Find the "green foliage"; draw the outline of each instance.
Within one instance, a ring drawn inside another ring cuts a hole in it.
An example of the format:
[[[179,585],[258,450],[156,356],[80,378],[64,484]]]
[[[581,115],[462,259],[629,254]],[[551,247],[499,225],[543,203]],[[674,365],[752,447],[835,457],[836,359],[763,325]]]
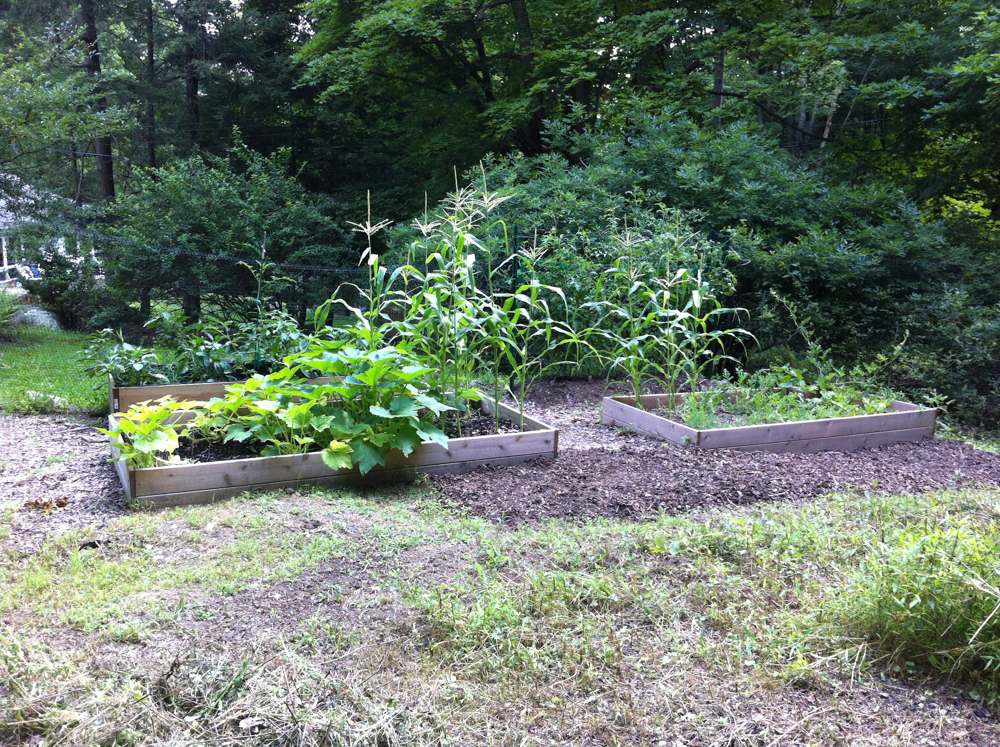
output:
[[[64,328],[79,331],[88,331],[92,320],[107,310],[111,303],[107,291],[97,279],[99,272],[87,245],[78,243],[72,239],[62,241],[46,239],[47,229],[28,225],[18,230],[17,241],[24,246],[29,260],[39,268],[42,277],[24,280],[23,284],[40,303],[55,313]]]
[[[687,396],[678,408],[680,414],[691,428],[702,429],[799,421],[884,413],[891,410],[892,397],[873,395],[846,383],[838,383],[836,379],[824,381],[821,385],[804,386],[802,372],[787,368],[781,370],[767,370],[741,376],[737,382],[717,382],[712,388]]]
[[[80,360],[87,365],[84,369],[85,373],[96,374],[103,380],[109,375],[113,376],[116,383],[121,385],[130,386],[170,382],[172,377],[167,374],[168,367],[160,353],[154,350],[140,347],[125,342],[121,334],[108,329],[87,336],[87,346],[81,351]]]
[[[436,441],[446,446],[448,440],[432,420],[451,407],[430,396],[423,381],[431,371],[403,349],[389,347],[361,350],[344,341],[314,340],[309,349],[285,359],[289,367],[267,377],[256,377],[243,384],[232,385],[226,398],[208,404],[209,425],[219,427],[218,415],[228,421],[224,440],[244,441],[251,438],[267,445],[264,456],[320,450],[327,465],[334,469],[358,464],[363,475],[376,465],[385,465],[385,452],[397,448],[406,456],[423,441]],[[303,370],[331,378],[329,383],[294,381],[295,374]]]
[[[890,382],[916,399],[944,401],[951,417],[965,424],[995,427],[1000,420],[1000,304],[979,302],[967,287],[948,285],[935,292],[914,297],[911,308],[901,321],[911,332],[910,340],[889,371]]]
[[[1000,668],[1000,590],[997,586],[995,558],[1000,550],[1000,539],[994,522],[979,525],[965,518],[942,524],[917,524],[879,543],[853,577],[850,588],[839,607],[848,630],[878,643],[897,666],[920,666],[987,686],[984,696],[996,698],[997,673]]]
[[[289,173],[290,153],[284,149],[266,157],[247,148],[238,135],[226,158],[199,156],[146,174],[140,192],[121,199],[114,207],[114,231],[124,239],[142,243],[115,243],[106,248],[106,268],[120,302],[149,302],[150,297],[169,292],[179,284],[186,300],[185,313],[195,319],[199,313],[201,297],[206,296],[233,316],[256,317],[259,306],[250,301],[262,291],[249,263],[261,254],[261,247],[266,240],[268,262],[342,266],[351,263],[353,252],[345,246],[345,235],[324,214],[330,205],[326,199],[307,193]],[[317,304],[329,295],[330,275],[300,271],[294,279],[269,277],[265,292],[271,304]],[[211,255],[244,256],[248,262],[212,261]],[[162,250],[160,245],[208,255],[208,259]]]
[[[82,55],[59,38],[62,19],[55,21],[48,34],[33,37],[15,32],[15,38],[0,46],[0,196],[26,208],[33,207],[39,196],[22,188],[26,182],[36,189],[48,186],[63,187],[59,179],[53,177],[65,159],[58,151],[75,138],[77,142],[128,127],[130,117],[127,107],[108,106],[97,82],[80,70]]]
[[[19,304],[15,296],[0,289],[0,339],[8,336],[12,331],[12,326],[11,321],[17,313]]]
[[[699,273],[693,274],[689,269],[672,265],[673,258],[667,253],[652,261],[642,259],[656,254],[636,251],[645,243],[630,233],[625,233],[618,240],[626,253],[614,262],[597,283],[596,295],[607,299],[585,305],[597,310],[601,317],[587,336],[595,336],[605,344],[597,355],[607,360],[609,376],[619,372],[626,376],[636,401],[641,406],[645,386],[651,381],[661,384],[668,394],[674,394],[685,381],[694,387],[705,371],[732,357],[725,355],[725,342],[747,336],[745,329],[719,327],[745,310],[722,307],[713,290]]]
[[[179,447],[179,436],[176,415],[178,411],[192,410],[193,402],[179,401],[171,397],[163,397],[151,403],[147,402],[133,406],[128,412],[119,416],[117,429],[96,429],[120,441],[118,459],[127,461],[130,468],[147,468],[175,461],[171,456]],[[157,455],[166,454],[166,459]]]
[[[125,341],[121,333],[108,329],[92,334],[81,356],[88,372],[114,376],[116,383],[129,386],[157,383],[180,383],[206,381],[229,381],[281,369],[285,357],[304,348],[308,338],[287,314],[272,310],[262,310],[253,321],[216,324],[201,322],[189,323],[184,315],[166,312],[157,315],[145,325],[157,332],[158,348],[152,348],[133,345]]]

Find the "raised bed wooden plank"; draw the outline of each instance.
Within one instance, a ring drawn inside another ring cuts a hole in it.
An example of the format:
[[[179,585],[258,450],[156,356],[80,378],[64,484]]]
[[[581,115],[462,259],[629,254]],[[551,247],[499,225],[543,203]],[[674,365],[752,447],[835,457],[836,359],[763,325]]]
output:
[[[851,451],[863,448],[871,448],[901,442],[914,442],[933,437],[933,427],[917,427],[919,428],[889,431],[881,431],[859,434],[844,435],[827,438],[800,439],[781,442],[772,442],[757,444],[750,444],[728,448],[741,451],[766,451],[774,453],[813,453],[823,451]]]
[[[892,402],[893,412],[880,414],[795,422],[700,430],[694,430],[657,413],[658,408],[669,401],[669,395],[649,395],[643,397],[644,410],[634,407],[635,399],[628,397],[605,398],[603,423],[632,429],[640,433],[660,438],[679,445],[691,445],[701,448],[729,448],[739,450],[755,450],[808,453],[829,450],[851,450],[903,441],[912,441],[933,437],[936,425],[936,410],[897,401]]]
[[[898,431],[916,428],[934,428],[934,411],[926,410],[911,411],[815,420],[743,426],[702,430],[698,444],[703,448],[729,448],[752,444],[779,443],[791,440],[822,439],[883,431]]]
[[[356,468],[333,471],[326,466],[318,453],[242,459],[198,464],[182,464],[135,470],[126,469],[124,461],[116,463],[116,468],[134,506],[143,504],[163,506],[218,500],[252,490],[292,487],[302,484],[334,485],[359,485],[413,478],[418,472],[432,474],[469,471],[477,466],[515,464],[541,456],[556,457],[558,445],[558,431],[526,417],[525,426],[537,429],[516,433],[451,439],[447,448],[435,443],[423,443],[406,458],[398,450],[386,454],[386,466],[378,466],[363,477]],[[517,412],[501,404],[501,416],[506,419]],[[492,412],[492,401],[488,399],[477,405]],[[116,419],[114,415],[108,417],[111,428],[116,427]],[[187,417],[191,413],[178,413],[178,417]]]
[[[500,402],[499,407],[502,418],[517,425],[520,421],[520,411]],[[551,430],[551,426],[541,422],[525,414],[524,417],[524,431],[547,430]],[[477,403],[484,412],[488,415],[493,415],[496,411],[493,400],[489,398],[485,398]]]
[[[131,501],[131,505],[138,508],[163,508],[175,506],[214,503],[246,493],[298,488],[304,485],[327,487],[363,487],[387,483],[412,481],[419,474],[459,474],[481,466],[510,466],[525,462],[525,456],[504,458],[486,459],[468,462],[434,465],[418,469],[411,467],[373,471],[363,477],[357,472],[338,474],[304,480],[290,480],[246,486],[237,486],[226,488],[142,496]]]
[[[610,418],[606,418],[602,420],[602,424],[626,429],[633,433],[653,438],[662,440],[679,445],[692,445],[685,442],[677,442],[664,437],[657,433],[652,432],[636,426],[627,421]]]
[[[243,486],[285,481],[309,480],[330,475],[332,471],[323,463],[320,453],[313,453],[268,457],[257,457],[207,463],[170,465],[133,471],[136,497],[172,492],[180,492]],[[447,448],[435,443],[422,443],[407,457],[397,450],[386,454],[386,465],[374,468],[372,472],[408,467],[423,469],[435,465],[478,460],[554,453],[556,435],[551,431],[529,432],[451,439]],[[339,474],[351,474],[355,470],[342,470]]]
[[[698,446],[699,432],[687,426],[667,419],[647,410],[642,410],[630,403],[635,403],[633,398],[605,398],[601,423],[626,427],[633,427],[646,433],[680,444],[690,443]],[[657,398],[656,403],[664,400]],[[644,405],[647,400],[643,397]]]

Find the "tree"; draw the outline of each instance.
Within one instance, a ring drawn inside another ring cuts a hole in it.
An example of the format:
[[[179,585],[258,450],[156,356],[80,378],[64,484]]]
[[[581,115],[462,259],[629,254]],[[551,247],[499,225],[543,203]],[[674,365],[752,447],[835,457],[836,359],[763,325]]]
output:
[[[84,47],[84,60],[83,67],[90,78],[100,85],[98,81],[101,73],[101,54],[98,39],[97,25],[93,0],[81,0],[80,9],[83,32],[81,37]],[[102,199],[114,199],[115,191],[113,159],[110,136],[103,134],[94,138],[94,143],[99,191]],[[106,108],[106,99],[102,96],[98,96],[96,102],[99,107]]]
[[[255,281],[250,271],[232,258],[254,264],[266,244],[268,262],[353,267],[357,261],[345,235],[325,214],[330,202],[305,191],[287,171],[290,153],[285,149],[265,158],[245,146],[238,136],[226,159],[202,154],[151,171],[144,177],[142,192],[121,198],[113,209],[114,231],[123,241],[106,247],[106,262],[121,302],[140,302],[142,317],[148,316],[152,296],[183,297],[185,314],[197,320],[204,299],[238,313],[245,308],[244,298],[254,295]],[[330,275],[300,269],[277,272],[290,278],[283,291],[274,295],[271,301],[300,309],[325,299],[332,291]]]
[[[75,40],[66,27],[60,27],[50,37],[42,39],[22,38],[16,47],[0,54],[0,172],[13,177],[0,180],[0,193],[20,193],[19,185],[30,184],[37,188],[36,194],[46,190],[65,193],[67,182],[76,185],[76,174],[71,181],[66,177],[76,143],[85,142],[121,127],[127,119],[127,112],[121,108],[107,105],[95,79],[80,71]]]

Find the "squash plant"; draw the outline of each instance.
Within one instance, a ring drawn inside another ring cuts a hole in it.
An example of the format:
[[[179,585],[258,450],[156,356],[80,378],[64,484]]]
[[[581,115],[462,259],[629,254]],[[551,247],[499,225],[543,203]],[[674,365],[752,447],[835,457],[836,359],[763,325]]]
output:
[[[285,359],[290,368],[269,377],[256,377],[245,384],[230,387],[230,396],[208,405],[223,418],[239,417],[227,427],[225,441],[255,440],[265,445],[264,455],[320,451],[326,464],[334,469],[358,465],[363,475],[385,461],[385,452],[395,448],[408,455],[423,441],[435,441],[447,446],[447,437],[434,423],[435,417],[452,408],[428,393],[422,381],[431,371],[402,348],[389,346],[370,351],[337,342],[314,340],[309,349]],[[290,378],[304,369],[330,378],[329,384]]]
[[[192,409],[195,403],[187,401],[179,401],[169,396],[150,402],[139,403],[118,418],[119,427],[115,429],[96,429],[103,433],[121,441],[118,460],[125,459],[132,468],[154,467],[169,460],[171,455],[178,449],[179,435],[173,416],[179,411]],[[167,459],[157,456],[166,453]]]

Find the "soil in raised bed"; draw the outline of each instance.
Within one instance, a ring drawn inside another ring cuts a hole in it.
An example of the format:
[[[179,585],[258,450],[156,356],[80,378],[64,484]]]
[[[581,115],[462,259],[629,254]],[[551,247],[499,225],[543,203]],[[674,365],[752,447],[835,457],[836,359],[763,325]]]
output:
[[[501,418],[499,422],[500,428],[498,432],[495,417],[478,410],[473,410],[463,417],[461,423],[461,434],[459,434],[457,424],[454,419],[454,413],[445,413],[445,422],[442,429],[449,438],[469,437],[511,433],[518,433],[520,429],[517,424]]]
[[[182,436],[179,440],[179,448],[174,454],[186,462],[197,463],[215,462],[257,457],[261,456],[264,446],[257,442],[250,441],[240,442],[232,441],[225,443],[215,441],[195,440]]]
[[[768,500],[804,500],[851,488],[889,494],[912,494],[973,484],[1000,486],[1000,456],[956,441],[930,441],[894,444],[874,449],[808,454],[703,450],[660,445],[636,440],[616,449],[561,449],[557,460],[541,459],[511,467],[481,468],[469,474],[432,477],[446,501],[485,518],[510,525],[532,523],[547,518],[654,518],[659,511],[678,512],[714,505],[736,505]]]

